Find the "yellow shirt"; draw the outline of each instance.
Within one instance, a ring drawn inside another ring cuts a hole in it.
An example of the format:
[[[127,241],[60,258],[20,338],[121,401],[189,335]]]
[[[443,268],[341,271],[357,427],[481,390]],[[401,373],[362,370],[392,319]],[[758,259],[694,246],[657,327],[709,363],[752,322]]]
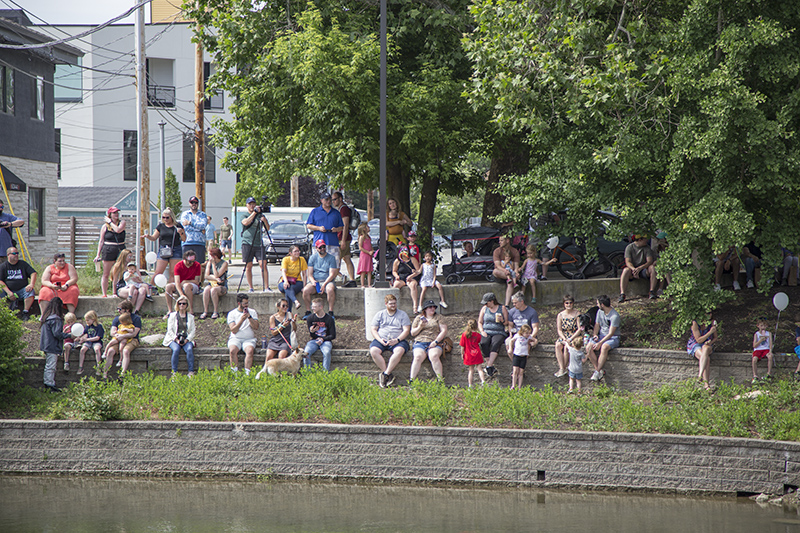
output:
[[[286,271],[286,276],[293,278],[300,278],[301,271],[307,271],[307,264],[305,259],[301,256],[297,261],[293,261],[290,256],[287,256],[282,259],[281,265],[281,269]]]

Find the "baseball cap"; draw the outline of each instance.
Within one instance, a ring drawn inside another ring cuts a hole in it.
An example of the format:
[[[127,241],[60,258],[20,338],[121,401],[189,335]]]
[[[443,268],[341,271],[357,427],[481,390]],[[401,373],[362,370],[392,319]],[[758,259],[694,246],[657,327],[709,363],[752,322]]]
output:
[[[488,292],[483,295],[481,302],[482,306],[490,302],[491,301],[497,301],[495,294],[492,292]]]
[[[252,197],[248,197],[246,201],[246,204],[252,203],[256,203],[256,202],[255,198],[251,196]]]
[[[331,198],[331,194],[328,192],[324,192],[320,195],[320,199],[329,199]]]
[[[118,212],[121,210],[115,206],[111,206],[107,211],[107,214],[110,214],[114,212]]]
[[[414,231],[412,230],[408,232],[408,237],[417,236],[417,233]]]
[[[322,239],[317,239],[319,240],[315,241],[315,247],[318,248],[322,246],[326,246],[326,244],[324,240]]]
[[[193,196],[189,198],[189,203],[199,203],[199,201],[197,197],[195,196]]]

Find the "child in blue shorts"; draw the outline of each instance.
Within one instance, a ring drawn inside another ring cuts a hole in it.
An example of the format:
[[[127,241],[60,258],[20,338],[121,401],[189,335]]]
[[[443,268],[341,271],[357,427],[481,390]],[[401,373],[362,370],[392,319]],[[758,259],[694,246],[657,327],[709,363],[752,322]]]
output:
[[[800,322],[796,323],[797,326],[795,331],[796,345],[794,351],[800,359]],[[795,379],[800,379],[800,360],[794,373]]]

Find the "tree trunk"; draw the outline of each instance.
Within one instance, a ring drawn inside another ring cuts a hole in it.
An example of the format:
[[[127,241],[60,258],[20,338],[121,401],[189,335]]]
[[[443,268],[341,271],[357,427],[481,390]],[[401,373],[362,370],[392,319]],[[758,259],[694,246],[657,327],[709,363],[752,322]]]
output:
[[[410,216],[410,178],[408,173],[403,171],[401,164],[393,161],[387,161],[387,198],[393,198],[397,200],[400,210]]]
[[[437,200],[440,181],[438,177],[434,177],[426,176],[423,181],[421,191],[417,224],[418,224],[418,238],[419,244],[422,249],[426,249],[430,246],[432,231],[432,223]]]
[[[482,225],[498,228],[502,225],[495,221],[495,217],[501,213],[504,205],[505,197],[495,191],[502,176],[527,173],[529,166],[529,150],[522,135],[517,135],[499,139],[495,146],[494,154],[491,162],[486,181],[486,188],[482,216]]]

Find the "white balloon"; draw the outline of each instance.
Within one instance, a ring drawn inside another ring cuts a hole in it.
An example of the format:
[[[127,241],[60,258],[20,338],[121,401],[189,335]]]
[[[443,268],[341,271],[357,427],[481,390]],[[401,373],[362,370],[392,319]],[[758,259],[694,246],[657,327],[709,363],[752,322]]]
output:
[[[559,242],[559,238],[554,236],[547,240],[547,247],[551,250],[555,249],[558,246]]]
[[[773,304],[778,311],[782,311],[786,309],[789,303],[789,299],[786,293],[780,292],[774,295],[773,300]]]
[[[71,330],[71,334],[73,337],[77,337],[81,336],[84,332],[84,328],[83,325],[79,323],[76,323],[72,325]]]
[[[151,264],[156,262],[157,260],[157,254],[153,251],[151,251],[147,253],[145,258],[147,263]]]
[[[155,276],[154,281],[157,286],[161,288],[165,287],[167,283],[167,279],[165,275],[163,274],[159,274]]]

